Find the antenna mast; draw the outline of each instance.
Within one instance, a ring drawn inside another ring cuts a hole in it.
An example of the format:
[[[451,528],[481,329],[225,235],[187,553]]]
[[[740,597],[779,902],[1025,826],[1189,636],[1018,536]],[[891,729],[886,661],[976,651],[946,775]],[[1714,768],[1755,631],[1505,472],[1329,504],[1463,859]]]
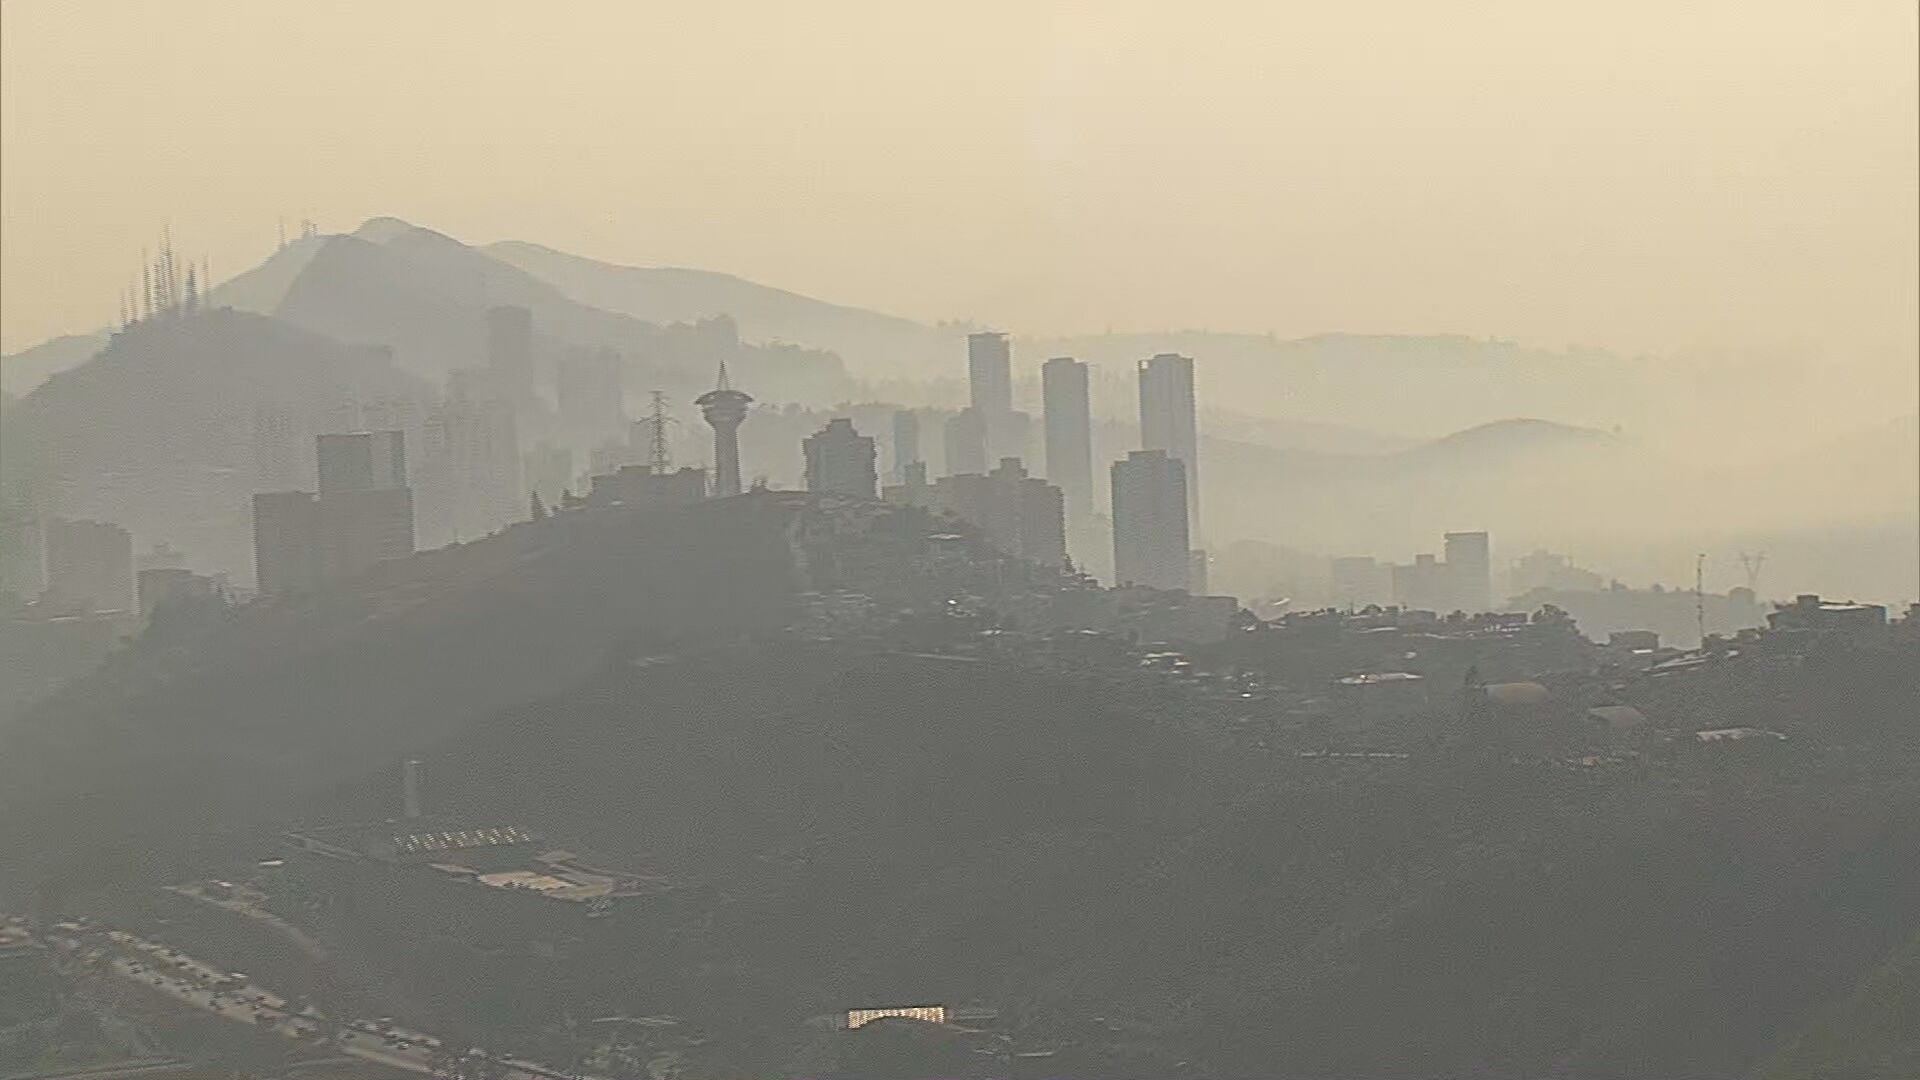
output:
[[[1705,626],[1703,583],[1704,564],[1707,556],[1702,552],[1696,556],[1696,569],[1694,593],[1696,612],[1697,629],[1702,647],[1706,639]]]

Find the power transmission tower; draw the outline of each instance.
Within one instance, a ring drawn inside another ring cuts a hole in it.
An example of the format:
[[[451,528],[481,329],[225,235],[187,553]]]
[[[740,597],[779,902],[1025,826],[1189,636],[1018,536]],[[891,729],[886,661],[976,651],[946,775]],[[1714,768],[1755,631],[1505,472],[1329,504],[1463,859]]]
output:
[[[1747,588],[1757,593],[1757,584],[1761,570],[1767,558],[1767,552],[1750,553],[1742,551],[1739,557],[1745,572]]]
[[[653,390],[651,413],[646,422],[651,426],[651,435],[648,462],[649,471],[656,475],[663,475],[672,471],[672,459],[667,437],[667,425],[678,422],[666,414],[666,397],[663,391]]]

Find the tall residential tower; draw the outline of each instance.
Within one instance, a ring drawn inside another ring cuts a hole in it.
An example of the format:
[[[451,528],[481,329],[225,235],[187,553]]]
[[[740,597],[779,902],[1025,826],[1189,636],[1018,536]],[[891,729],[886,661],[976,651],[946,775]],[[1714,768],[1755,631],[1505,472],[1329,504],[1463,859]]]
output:
[[[1094,512],[1089,384],[1088,366],[1068,356],[1049,359],[1042,367],[1045,441],[1045,475],[1064,494],[1066,518],[1071,525],[1084,524]]]
[[[1006,334],[998,332],[977,332],[968,336],[970,405],[981,425],[984,453],[977,470],[949,467],[948,472],[976,471],[984,473],[989,462],[1009,457],[1025,457],[1030,417],[1014,410],[1010,344]]]
[[[1199,506],[1198,447],[1193,359],[1178,354],[1163,353],[1141,362],[1138,366],[1142,448],[1161,451],[1183,464],[1189,535],[1197,540],[1201,535]]]
[[[1115,579],[1117,585],[1137,585],[1170,590],[1185,590],[1191,588],[1191,560],[1187,522],[1187,487],[1184,464],[1162,449],[1134,451],[1112,466],[1112,503]]]
[[[877,457],[874,438],[857,433],[850,418],[834,418],[818,432],[803,441],[806,486],[809,491],[841,494],[871,499],[877,496]]]

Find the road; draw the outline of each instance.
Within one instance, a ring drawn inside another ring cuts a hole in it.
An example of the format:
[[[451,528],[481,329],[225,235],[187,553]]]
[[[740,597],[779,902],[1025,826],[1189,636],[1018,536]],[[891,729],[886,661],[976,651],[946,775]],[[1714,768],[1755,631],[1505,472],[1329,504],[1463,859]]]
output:
[[[338,1052],[390,1068],[430,1075],[443,1041],[429,1034],[397,1026],[388,1019],[337,1021],[310,1006],[295,1014],[285,998],[236,973],[222,971],[161,943],[119,930],[102,931],[73,927],[48,934],[45,943],[85,962],[99,972],[135,984],[190,1007],[298,1042],[335,1048]],[[493,1057],[506,1080],[598,1080],[588,1076],[509,1057]]]

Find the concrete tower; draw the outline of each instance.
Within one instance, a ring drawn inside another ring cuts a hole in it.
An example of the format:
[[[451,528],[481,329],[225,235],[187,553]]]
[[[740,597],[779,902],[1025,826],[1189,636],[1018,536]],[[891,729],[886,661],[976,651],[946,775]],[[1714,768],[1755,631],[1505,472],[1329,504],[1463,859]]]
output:
[[[1010,366],[1010,347],[1006,333],[988,331],[970,334],[968,340],[970,404],[984,415],[992,417],[1012,411],[1012,380]]]
[[[1486,532],[1446,532],[1444,557],[1453,592],[1451,603],[1459,610],[1472,614],[1492,610],[1489,538]]]
[[[741,481],[738,430],[748,413],[749,406],[753,400],[749,394],[731,388],[723,360],[720,364],[716,388],[698,397],[695,402],[714,431],[714,468],[713,497],[737,496],[742,491]]]
[[[1191,552],[1189,544],[1185,464],[1162,449],[1131,451],[1127,457],[1111,466],[1115,578],[1118,585],[1138,585],[1167,590],[1187,590],[1193,587]]]
[[[907,476],[908,466],[922,461],[920,428],[918,414],[910,410],[898,410],[893,415],[893,451],[895,476],[904,482]]]
[[[1188,511],[1188,532],[1196,540],[1203,534],[1200,526],[1196,407],[1194,388],[1194,362],[1190,357],[1164,352],[1138,364],[1142,448],[1162,451],[1184,465],[1185,495]]]
[[[1068,521],[1074,525],[1085,523],[1093,514],[1093,479],[1091,449],[1091,423],[1088,366],[1069,357],[1055,357],[1042,365],[1046,477],[1064,493]]]
[[[803,441],[806,486],[811,491],[874,498],[877,491],[877,457],[874,439],[857,432],[849,418],[834,418],[821,430]]]

